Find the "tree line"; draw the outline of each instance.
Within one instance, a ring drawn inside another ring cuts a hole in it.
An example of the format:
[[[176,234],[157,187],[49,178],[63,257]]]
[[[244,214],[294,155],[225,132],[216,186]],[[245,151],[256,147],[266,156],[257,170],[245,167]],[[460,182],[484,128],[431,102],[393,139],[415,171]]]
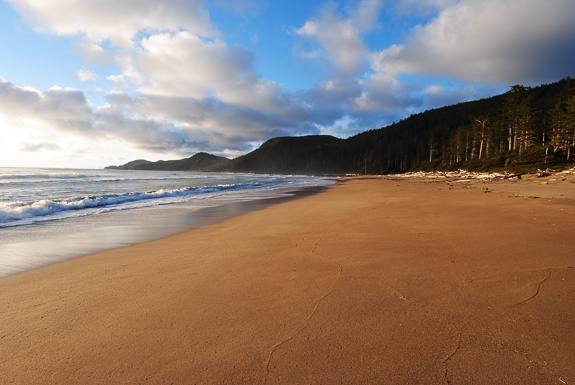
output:
[[[575,80],[568,77],[558,82],[534,87],[515,85],[505,94],[486,99],[453,105],[420,113],[387,127],[363,133],[349,139],[358,148],[362,147],[361,156],[355,157],[355,170],[360,173],[388,173],[435,169],[445,170],[463,168],[471,170],[494,169],[515,169],[539,167],[560,167],[575,161]]]
[[[512,161],[530,163],[567,163],[573,160],[575,145],[575,85],[573,79],[567,78],[564,85],[550,100],[538,90],[514,84],[506,95],[506,99],[501,107],[472,117],[470,123],[458,128],[443,146],[441,163],[444,165],[477,160],[489,164],[489,160],[505,160],[508,166]],[[431,149],[430,161],[433,162],[433,154]]]

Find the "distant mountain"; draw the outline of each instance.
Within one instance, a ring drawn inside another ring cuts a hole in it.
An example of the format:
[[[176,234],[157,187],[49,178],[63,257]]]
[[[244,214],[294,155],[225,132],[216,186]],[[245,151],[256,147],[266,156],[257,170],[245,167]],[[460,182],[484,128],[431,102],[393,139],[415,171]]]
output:
[[[257,149],[228,163],[215,166],[212,170],[219,171],[246,172],[284,174],[326,174],[330,173],[334,174],[344,172],[346,168],[345,162],[337,162],[333,155],[344,145],[345,140],[325,135],[316,135],[312,136],[292,137],[279,137],[268,140]]]
[[[574,162],[575,156],[575,80],[568,77],[558,82],[534,87],[513,86],[507,93],[485,99],[456,104],[419,113],[389,126],[364,132],[346,139],[339,139],[332,136],[320,135],[297,137],[279,137],[268,140],[259,148],[243,156],[230,160],[199,152],[188,160],[149,162],[140,160],[128,163],[120,168],[137,169],[217,171],[293,174],[385,174],[421,170],[495,170],[502,169],[518,171],[540,168],[563,167]]]
[[[200,152],[189,158],[178,160],[163,161],[163,160],[152,162],[144,160],[138,160],[132,161],[120,166],[111,166],[105,168],[107,169],[140,170],[153,170],[176,171],[206,171],[217,165],[222,165],[230,162],[230,160],[224,157],[216,156],[208,153]]]
[[[143,167],[149,164],[152,164],[152,162],[146,160],[140,159],[139,160],[135,160],[127,163],[121,166],[109,166],[104,169],[139,169],[136,167]]]

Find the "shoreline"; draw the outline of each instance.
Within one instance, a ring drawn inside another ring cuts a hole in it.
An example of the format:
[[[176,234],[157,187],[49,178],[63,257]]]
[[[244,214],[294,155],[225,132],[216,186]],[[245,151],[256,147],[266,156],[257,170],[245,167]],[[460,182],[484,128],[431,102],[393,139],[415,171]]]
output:
[[[279,196],[263,198],[233,199],[222,204],[202,206],[202,202],[179,203],[126,210],[113,211],[100,214],[13,227],[0,228],[4,239],[0,243],[4,259],[0,268],[0,279],[52,264],[59,263],[107,250],[126,247],[159,239],[186,231],[192,228],[212,224],[251,211],[261,210],[267,206],[319,193],[327,186],[314,186],[285,191]]]
[[[261,383],[454,383],[575,383],[575,318],[571,304],[575,285],[575,261],[572,236],[575,232],[575,200],[569,198],[529,199],[529,192],[518,198],[504,191],[488,194],[481,183],[466,185],[436,181],[375,179],[357,178],[329,187],[324,193],[270,206],[158,240],[79,258],[0,279],[0,349],[6,353],[0,363],[0,372],[14,384],[50,382],[55,383]],[[564,184],[570,195],[575,184]],[[514,189],[530,186],[517,183]]]

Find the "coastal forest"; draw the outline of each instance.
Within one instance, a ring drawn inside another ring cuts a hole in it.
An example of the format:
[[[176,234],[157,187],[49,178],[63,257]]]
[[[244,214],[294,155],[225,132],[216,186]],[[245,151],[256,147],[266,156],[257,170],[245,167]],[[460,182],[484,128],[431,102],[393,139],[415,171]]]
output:
[[[462,168],[470,170],[539,168],[556,167],[571,163],[575,157],[575,80],[567,78],[555,83],[532,88],[519,85],[513,85],[507,93],[490,98],[446,107],[420,113],[387,128],[358,135],[356,141],[377,141],[377,145],[365,153],[365,171],[376,173],[403,172],[413,170],[448,170]]]
[[[264,143],[261,147],[245,155],[232,160],[214,156],[209,163],[204,160],[209,154],[198,153],[186,161],[136,162],[136,167],[126,167],[131,163],[117,168],[157,169],[269,173],[332,174],[352,173],[357,174],[386,174],[422,170],[509,170],[518,172],[540,168],[562,168],[575,162],[575,80],[568,77],[557,82],[533,87],[514,85],[506,93],[489,98],[456,104],[419,113],[389,126],[364,132],[346,139],[323,135],[273,138]],[[202,167],[193,169],[187,168],[197,156],[203,157]]]

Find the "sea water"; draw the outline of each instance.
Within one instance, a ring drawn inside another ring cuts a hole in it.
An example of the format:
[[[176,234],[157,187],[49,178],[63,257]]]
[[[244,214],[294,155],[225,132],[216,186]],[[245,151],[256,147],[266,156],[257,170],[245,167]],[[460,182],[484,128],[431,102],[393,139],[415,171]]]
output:
[[[335,183],[331,179],[305,176],[153,171],[9,168],[0,168],[0,277],[31,269],[93,252],[127,245],[157,238],[181,231],[192,226],[208,223],[249,210],[260,208],[268,199],[286,197],[307,188],[320,188]]]

